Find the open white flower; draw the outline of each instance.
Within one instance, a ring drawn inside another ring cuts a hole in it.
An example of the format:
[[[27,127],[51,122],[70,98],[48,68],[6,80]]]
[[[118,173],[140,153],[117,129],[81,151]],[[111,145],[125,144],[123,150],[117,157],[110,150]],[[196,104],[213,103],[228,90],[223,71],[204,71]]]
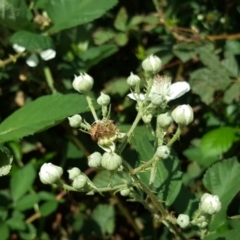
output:
[[[167,76],[162,76],[156,75],[154,80],[153,85],[150,91],[149,98],[148,100],[151,101],[153,97],[157,95],[162,97],[164,102],[168,102],[175,99],[180,97],[190,90],[190,86],[188,83],[184,81],[171,84],[171,78]],[[139,94],[135,93],[132,93],[127,96],[134,100],[144,100],[145,98],[145,94],[141,93]]]

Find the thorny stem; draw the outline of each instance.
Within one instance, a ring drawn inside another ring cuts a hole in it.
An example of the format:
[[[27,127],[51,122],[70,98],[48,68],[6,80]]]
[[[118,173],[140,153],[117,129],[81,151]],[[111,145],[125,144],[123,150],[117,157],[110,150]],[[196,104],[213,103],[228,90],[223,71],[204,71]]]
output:
[[[176,132],[172,138],[167,144],[168,147],[170,147],[175,141],[179,139],[180,136],[182,131],[182,127],[178,126],[178,128]]]
[[[92,100],[90,96],[86,95],[86,99],[91,112],[94,118],[95,122],[98,122],[99,120],[96,113],[95,109],[93,105]]]

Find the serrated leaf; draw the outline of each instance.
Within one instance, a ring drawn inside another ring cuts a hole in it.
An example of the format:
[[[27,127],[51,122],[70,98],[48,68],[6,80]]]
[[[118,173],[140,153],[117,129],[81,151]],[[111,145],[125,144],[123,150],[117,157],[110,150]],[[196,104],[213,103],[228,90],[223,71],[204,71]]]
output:
[[[224,92],[224,96],[223,99],[224,103],[230,104],[231,103],[234,101],[238,102],[240,99],[240,82],[237,81],[237,82],[232,83],[230,87]]]
[[[196,55],[195,48],[196,50],[196,44],[190,43],[183,43],[181,44],[175,45],[173,48],[173,52],[175,55],[176,56],[183,62],[185,62],[191,59],[192,57]]]
[[[230,52],[235,55],[238,54],[240,54],[240,42],[237,40],[227,40],[225,44],[225,50],[229,51]]]
[[[26,165],[21,169],[19,170],[12,176],[10,184],[11,188],[11,191],[14,202],[17,202],[26,192],[30,190],[32,186],[36,176],[36,171],[32,164],[30,163]]]
[[[234,128],[230,127],[222,127],[213,130],[209,132],[202,137],[200,146],[201,148],[202,153],[204,157],[213,156],[217,156],[222,154],[228,151],[233,144],[235,139],[235,132]]]
[[[115,211],[113,207],[113,206],[105,204],[100,204],[93,210],[92,217],[95,220],[99,226],[101,230],[101,234],[103,235],[106,233],[111,234],[114,232],[115,226],[115,220],[114,215],[115,217]]]
[[[87,103],[84,97],[78,94],[69,94],[65,95],[57,94],[55,95],[43,96],[34,101],[29,103],[23,107],[16,111],[6,119],[0,124],[0,142],[6,142],[11,140],[15,140],[35,133],[44,130],[57,124],[69,116],[87,111]]]
[[[74,27],[83,24],[90,22],[100,17],[107,11],[117,4],[117,0],[80,0],[82,1],[76,0],[49,0],[48,4],[44,6],[44,8],[53,23],[53,27],[48,32],[54,32]]]
[[[11,36],[10,41],[12,44],[15,43],[26,48],[26,49],[30,51],[37,50],[42,50],[50,48],[54,47],[53,46],[52,40],[50,37],[46,36],[27,31],[18,31]]]
[[[206,174],[204,176],[203,182],[206,188],[213,194],[218,196],[221,202],[222,206],[221,211],[216,214],[213,219],[211,223],[210,228],[212,231],[215,230],[226,221],[226,211],[229,204],[235,195],[239,192],[240,188],[239,182],[235,179],[238,179],[240,175],[240,165],[235,157],[231,159],[225,160],[221,162],[217,163],[207,170]]]
[[[239,73],[239,69],[238,64],[234,56],[231,52],[225,52],[225,57],[223,61],[222,60],[222,65],[229,71],[229,75],[233,77],[238,77]]]
[[[22,197],[22,198],[17,201],[15,208],[16,209],[20,211],[25,211],[25,210],[33,208],[34,204],[36,204],[39,200],[39,198],[37,194],[33,193]]]
[[[231,229],[233,230],[229,230],[225,232],[216,233],[210,234],[204,237],[203,240],[218,240],[216,239],[221,240],[221,239],[228,240],[239,240],[240,232],[240,230],[236,229]]]
[[[114,26],[117,30],[122,31],[126,31],[127,26],[127,22],[128,16],[126,9],[123,7],[122,6],[117,14],[116,18],[114,22]]]

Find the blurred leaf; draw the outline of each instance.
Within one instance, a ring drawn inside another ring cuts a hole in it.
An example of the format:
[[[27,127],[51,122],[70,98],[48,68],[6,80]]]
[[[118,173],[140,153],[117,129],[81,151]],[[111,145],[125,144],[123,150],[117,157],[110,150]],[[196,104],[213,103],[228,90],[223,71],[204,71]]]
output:
[[[13,199],[15,203],[28,191],[30,190],[36,177],[36,171],[31,163],[30,163],[26,165],[21,169],[20,169],[16,172],[14,174],[11,179],[10,186],[11,184],[11,191]]]
[[[238,54],[240,54],[240,41],[238,40],[227,40],[225,44],[225,50],[229,51],[230,52],[235,55]]]
[[[49,192],[44,191],[40,191],[39,193],[38,191],[38,195],[41,200],[50,201],[48,200],[52,201],[50,200],[56,200],[56,198],[54,194]]]
[[[126,31],[127,25],[128,15],[126,10],[125,7],[121,7],[118,13],[117,14],[117,15],[114,22],[114,26],[117,30],[122,31]]]
[[[52,39],[49,37],[27,31],[17,31],[11,36],[10,41],[12,44],[16,43],[21,46],[25,47],[26,49],[30,51],[37,50],[42,50],[50,48],[54,48],[53,47]]]
[[[174,45],[173,49],[173,53],[183,62],[185,62],[189,60],[194,56],[196,55],[195,48],[196,50],[196,44],[192,43],[182,43],[180,44]]]
[[[102,235],[103,235],[106,233],[111,234],[114,232],[115,226],[115,220],[114,215],[115,217],[115,211],[112,205],[100,204],[93,210],[92,217],[98,224],[100,226]]]
[[[12,218],[8,219],[7,222],[8,226],[13,230],[25,230],[26,228],[26,222],[25,224],[23,217],[24,219],[24,215],[18,214],[16,210],[13,215]]]
[[[111,39],[115,36],[115,32],[110,29],[98,29],[94,34],[94,41],[96,45],[101,45],[105,43]]]
[[[232,103],[234,101],[238,102],[240,99],[240,82],[236,81],[237,82],[233,82],[229,88],[224,92],[224,96],[223,101],[228,104]]]
[[[8,240],[9,238],[10,233],[9,228],[6,222],[0,222],[0,226],[1,240]]]
[[[221,202],[222,206],[222,210],[215,215],[214,216],[210,226],[211,231],[216,230],[220,226],[226,221],[226,211],[229,204],[235,195],[239,192],[240,188],[239,182],[237,180],[240,175],[240,165],[236,158],[231,158],[218,163],[209,168],[204,176],[203,182],[206,188],[213,194],[218,196]]]
[[[100,17],[117,4],[117,0],[97,0],[99,1],[91,0],[60,0],[62,1],[56,0],[49,0],[48,4],[44,6],[45,10],[53,23],[53,27],[48,32],[56,32],[61,30],[70,28],[86,23],[90,22]]]
[[[5,146],[0,145],[0,160],[1,158],[0,167],[0,177],[3,176],[7,175],[10,172],[12,165],[11,165],[13,160],[13,156],[12,155],[8,149],[9,148],[3,147]]]
[[[69,158],[76,158],[78,159],[84,156],[83,150],[82,152],[75,144],[72,143],[74,142],[69,141],[67,146],[67,150],[66,157]]]
[[[33,193],[22,197],[22,198],[17,201],[15,208],[16,209],[20,211],[25,211],[25,210],[33,208],[34,204],[36,204],[39,200],[39,198],[37,194]]]
[[[116,43],[120,46],[125,46],[127,44],[128,40],[128,35],[125,33],[119,33],[115,35],[114,38]]]
[[[57,124],[66,118],[74,114],[80,113],[84,112],[88,110],[87,103],[84,96],[77,94],[68,94],[66,95],[57,94],[53,95],[45,96],[39,98],[36,100],[29,103],[23,107],[16,111],[6,119],[0,124],[0,142],[6,142],[11,140],[15,140],[26,136],[34,134],[36,132],[42,131]]]
[[[73,217],[73,221],[72,225],[71,225],[74,231],[79,232],[82,228],[84,224],[85,221],[84,216],[83,214],[74,214]]]
[[[24,233],[23,231],[22,233],[22,230],[19,234],[21,239],[25,240],[29,240],[36,239],[37,234],[37,230],[35,226],[31,223],[26,223],[27,228]],[[48,240],[45,238],[39,238],[41,239]]]
[[[14,30],[18,30],[31,27],[32,14],[25,1],[19,0],[1,0],[0,3],[0,24]]]
[[[129,85],[127,83],[126,78],[118,78],[113,81],[109,82],[106,87],[106,93],[110,94],[111,95],[119,94],[122,97],[126,95],[126,94],[129,90]]]
[[[45,217],[49,215],[54,212],[57,208],[58,207],[58,203],[57,200],[52,200],[48,201],[40,205],[39,210],[42,216]]]
[[[204,135],[201,140],[201,145],[200,145],[202,153],[205,158],[209,156],[217,156],[222,154],[226,152],[230,149],[234,142],[235,138],[235,129],[231,127],[220,127],[209,132]]]
[[[207,68],[200,68],[190,74],[190,84],[193,92],[199,95],[204,103],[209,104],[213,101],[214,92],[220,90],[224,91],[230,83],[230,81],[227,75],[223,75],[222,73],[218,71],[214,71]],[[218,66],[219,68],[223,68],[222,66]]]
[[[139,26],[138,25],[142,23],[144,20],[144,16],[132,16],[132,17],[129,22],[128,27],[128,29],[131,29],[129,30],[133,29],[137,30]]]
[[[231,229],[233,230],[229,230],[226,232],[222,232],[218,233],[216,232],[212,234],[210,234],[204,237],[203,240],[222,240],[220,239],[229,240],[239,240],[240,232],[240,230],[236,229]]]
[[[225,52],[225,57],[223,61],[222,60],[222,65],[229,71],[230,75],[230,76],[235,77],[237,77],[239,74],[239,69],[238,64],[233,54],[229,52]]]

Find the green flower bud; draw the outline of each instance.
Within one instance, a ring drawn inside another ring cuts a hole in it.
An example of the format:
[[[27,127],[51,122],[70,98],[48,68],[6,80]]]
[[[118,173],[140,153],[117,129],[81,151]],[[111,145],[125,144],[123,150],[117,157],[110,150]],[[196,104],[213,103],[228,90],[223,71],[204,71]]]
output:
[[[177,223],[181,228],[185,228],[189,225],[190,221],[190,219],[188,215],[184,214],[180,214],[177,219]]]
[[[81,174],[80,168],[79,170],[77,167],[75,167],[67,171],[69,174],[69,178],[70,180],[74,180],[75,178]]]
[[[113,152],[105,152],[102,157],[102,159],[101,163],[102,167],[110,171],[114,171],[118,169],[121,166],[122,162],[122,158],[120,156]]]
[[[148,57],[144,60],[143,60],[142,64],[142,68],[143,68],[145,72],[150,72],[148,73],[154,74],[158,72],[160,70],[161,66],[161,59],[158,57],[154,55],[151,55]]]
[[[165,129],[169,127],[172,122],[172,117],[171,117],[169,112],[166,113],[162,114],[161,114],[157,116],[157,123],[160,127]]]
[[[157,149],[156,154],[159,158],[163,159],[167,159],[169,157],[170,153],[170,151],[168,147],[166,146],[159,146]]]
[[[181,126],[185,126],[189,124],[193,121],[194,116],[193,115],[193,111],[191,107],[192,106],[186,105],[181,105],[174,109],[171,115],[172,115],[172,117],[177,124]]]
[[[82,188],[86,185],[88,178],[84,175],[80,175],[76,177],[73,181],[72,186],[77,189],[81,189]]]
[[[124,189],[120,191],[121,196],[128,196],[130,193],[131,192],[130,189]]]
[[[164,98],[163,95],[155,94],[154,93],[151,97],[151,101],[153,105],[158,106],[159,106],[164,102]]]
[[[99,152],[96,152],[92,153],[92,154],[88,156],[88,166],[90,167],[97,168],[95,167],[100,167],[101,165],[102,156]]]
[[[140,79],[139,76],[136,75],[131,72],[130,76],[127,78],[127,83],[130,87],[134,87],[138,84],[140,83]]]
[[[60,180],[61,177],[63,173],[63,169],[62,168],[52,164],[53,163],[46,163],[44,164],[43,164],[40,170],[39,175],[41,182],[45,184],[51,184],[55,183]]]
[[[79,77],[75,76],[74,80],[72,84],[74,89],[79,92],[83,94],[87,94],[90,90],[91,92],[92,86],[93,88],[94,81],[92,77],[85,73],[81,73]]]
[[[108,106],[111,100],[109,95],[102,93],[100,93],[102,94],[98,97],[97,102],[99,105],[104,106]]]
[[[82,121],[82,117],[80,115],[76,114],[76,115],[71,116],[73,117],[68,117],[69,123],[70,126],[74,128],[79,128],[81,125]]]
[[[152,114],[147,114],[142,117],[143,122],[147,124],[151,122],[152,118]]]

